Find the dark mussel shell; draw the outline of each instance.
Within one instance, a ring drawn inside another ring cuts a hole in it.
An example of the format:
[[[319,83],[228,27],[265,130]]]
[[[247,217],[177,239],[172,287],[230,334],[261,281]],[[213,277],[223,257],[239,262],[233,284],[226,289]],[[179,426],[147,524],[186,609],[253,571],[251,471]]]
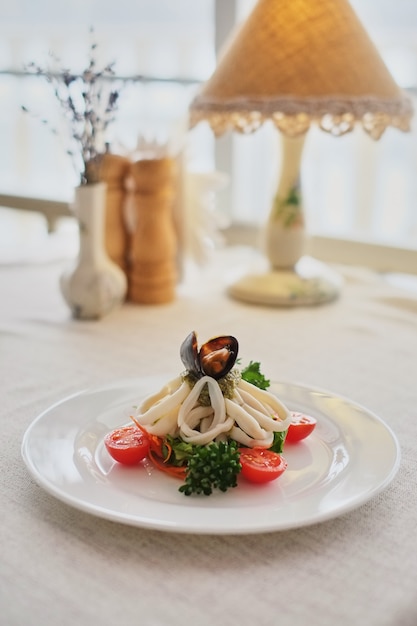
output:
[[[180,349],[180,356],[182,361],[188,372],[197,377],[201,377],[203,374],[200,363],[196,333],[193,331],[188,335],[182,343]]]
[[[195,332],[192,332],[183,342],[180,352],[182,361],[189,372],[197,377],[201,377],[207,375],[217,380],[225,376],[233,367],[236,361],[238,353],[238,342],[236,338],[232,336],[222,336],[214,338],[202,345],[199,351]]]
[[[212,339],[201,346],[199,354],[201,368],[205,374],[215,379],[219,379],[225,376],[233,367],[236,361],[238,353],[238,342],[236,338],[232,336],[221,336]]]

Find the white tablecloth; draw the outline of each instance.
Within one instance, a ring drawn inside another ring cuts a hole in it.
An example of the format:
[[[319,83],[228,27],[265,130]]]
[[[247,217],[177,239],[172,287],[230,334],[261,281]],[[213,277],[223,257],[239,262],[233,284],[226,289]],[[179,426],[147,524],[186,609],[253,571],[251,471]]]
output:
[[[57,287],[64,263],[0,266],[0,358],[2,447],[1,454],[1,545],[0,622],[6,626],[109,625],[178,626],[186,624],[324,626],[415,626],[417,622],[417,294],[392,285],[382,277],[364,269],[340,268],[346,281],[341,298],[334,303],[312,308],[278,309],[248,305],[229,299],[224,292],[225,272],[246,256],[240,252],[220,251],[210,267],[190,271],[174,303],[162,306],[125,306],[98,322],[73,321]],[[81,389],[135,377],[180,372],[179,344],[194,329],[202,341],[219,334],[233,334],[239,339],[242,360],[259,360],[270,379],[295,381],[348,397],[381,417],[395,432],[401,447],[401,466],[390,486],[363,506],[332,520],[289,531],[247,535],[204,535],[176,534],[132,527],[91,516],[55,499],[34,482],[21,459],[22,435],[37,415],[61,399]]]

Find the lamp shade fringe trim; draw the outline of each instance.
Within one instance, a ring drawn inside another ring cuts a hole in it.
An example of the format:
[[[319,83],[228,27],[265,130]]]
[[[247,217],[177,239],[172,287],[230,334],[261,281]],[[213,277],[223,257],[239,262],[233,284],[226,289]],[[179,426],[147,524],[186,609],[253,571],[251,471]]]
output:
[[[325,131],[337,137],[353,130],[356,122],[361,123],[365,131],[374,139],[379,139],[388,126],[392,126],[405,132],[409,131],[413,112],[411,100],[406,94],[401,98],[383,100],[371,96],[356,98],[337,97],[294,99],[290,97],[273,98],[273,101],[266,98],[233,98],[227,101],[201,98],[197,95],[190,108],[190,129],[202,121],[207,121],[217,137],[231,130],[246,134],[255,133],[266,121],[270,121],[282,132],[288,136],[298,136],[305,133],[312,123],[316,123]]]

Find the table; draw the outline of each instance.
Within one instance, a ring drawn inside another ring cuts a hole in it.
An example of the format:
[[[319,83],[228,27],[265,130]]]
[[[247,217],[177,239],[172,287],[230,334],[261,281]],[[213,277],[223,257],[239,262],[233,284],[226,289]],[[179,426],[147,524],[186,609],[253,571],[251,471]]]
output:
[[[417,431],[417,292],[393,284],[366,268],[338,267],[345,281],[342,297],[333,303],[313,308],[279,309],[255,306],[228,299],[224,289],[226,278],[248,257],[245,248],[219,250],[206,267],[188,270],[172,305],[140,306],[128,304],[98,322],[73,321],[58,289],[58,279],[67,261],[0,265],[0,356],[2,447],[0,480],[2,489],[0,578],[1,623],[8,626],[109,625],[177,626],[187,624],[322,626],[414,626],[417,622],[417,491],[416,487]],[[232,334],[239,338],[243,358],[259,360],[271,379],[295,381],[348,397],[381,417],[397,435],[401,448],[401,466],[391,485],[363,506],[329,521],[288,531],[246,535],[190,535],[135,528],[96,517],[71,507],[48,494],[32,480],[21,458],[21,443],[25,430],[37,415],[61,399],[87,387],[102,386],[118,380],[181,370],[179,343],[193,329],[203,341],[217,334]]]

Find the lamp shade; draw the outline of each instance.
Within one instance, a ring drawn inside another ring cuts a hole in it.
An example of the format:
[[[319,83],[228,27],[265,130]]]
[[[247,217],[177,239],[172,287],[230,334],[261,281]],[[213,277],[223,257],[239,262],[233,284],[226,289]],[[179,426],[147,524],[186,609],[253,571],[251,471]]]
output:
[[[316,121],[323,129],[336,135],[343,134],[351,130],[356,122],[361,122],[364,128],[372,137],[378,138],[389,125],[409,131],[412,108],[410,100],[395,82],[361,23],[347,0],[259,0],[252,12],[233,35],[220,56],[218,64],[212,76],[202,87],[190,107],[190,127],[206,119],[217,136],[230,129],[247,133],[255,131],[265,120],[270,119],[285,134],[295,136],[305,132],[312,121]]]

